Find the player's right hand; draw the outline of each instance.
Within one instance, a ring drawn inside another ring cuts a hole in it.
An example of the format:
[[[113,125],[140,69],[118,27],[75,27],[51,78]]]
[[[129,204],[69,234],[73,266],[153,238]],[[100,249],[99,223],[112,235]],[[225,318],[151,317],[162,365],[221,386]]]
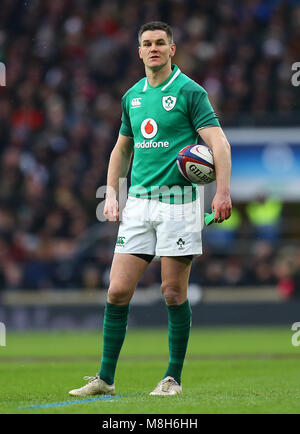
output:
[[[117,199],[113,198],[109,198],[107,197],[105,202],[104,211],[104,215],[108,221],[117,221],[119,218],[119,207]]]

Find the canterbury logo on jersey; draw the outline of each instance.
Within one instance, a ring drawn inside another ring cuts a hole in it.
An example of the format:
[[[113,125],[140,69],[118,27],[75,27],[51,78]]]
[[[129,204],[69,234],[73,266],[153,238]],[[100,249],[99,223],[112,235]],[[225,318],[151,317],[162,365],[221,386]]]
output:
[[[131,106],[132,108],[136,108],[141,107],[141,97],[137,97],[139,98],[133,98],[131,101]]]

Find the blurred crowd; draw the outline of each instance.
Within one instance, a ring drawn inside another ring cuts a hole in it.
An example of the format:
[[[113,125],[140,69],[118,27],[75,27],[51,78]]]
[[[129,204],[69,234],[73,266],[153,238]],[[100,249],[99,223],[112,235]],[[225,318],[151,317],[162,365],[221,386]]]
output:
[[[299,59],[300,45],[300,6],[296,0],[207,1],[119,0],[100,1],[92,0],[2,0],[0,11],[0,61],[6,65],[6,86],[0,87],[0,286],[5,289],[24,288],[32,289],[53,288],[98,288],[107,284],[116,230],[110,223],[97,223],[96,210],[99,201],[96,197],[96,188],[106,184],[106,173],[109,156],[118,134],[121,113],[120,100],[127,89],[144,75],[143,65],[137,55],[137,33],[141,23],[159,19],[167,22],[173,27],[177,51],[175,61],[182,70],[206,89],[223,125],[239,125],[265,121],[293,125],[300,108],[290,84],[291,64]],[[228,255],[219,259],[210,245],[208,253],[194,262],[192,278],[207,284],[248,284],[275,283],[277,270],[272,247],[264,260],[265,268],[260,261],[261,250],[254,244],[249,251],[252,260]],[[159,278],[159,263],[154,261],[140,284],[146,286]]]

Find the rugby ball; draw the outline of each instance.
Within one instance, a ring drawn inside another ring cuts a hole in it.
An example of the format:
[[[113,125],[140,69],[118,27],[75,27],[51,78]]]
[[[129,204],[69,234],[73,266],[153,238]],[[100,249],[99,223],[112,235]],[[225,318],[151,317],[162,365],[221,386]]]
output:
[[[213,182],[216,178],[215,168],[214,163],[213,155],[211,149],[207,146],[195,144],[191,144],[183,148],[179,153],[177,157],[177,165],[180,172],[187,180],[193,183],[200,184],[207,184]]]

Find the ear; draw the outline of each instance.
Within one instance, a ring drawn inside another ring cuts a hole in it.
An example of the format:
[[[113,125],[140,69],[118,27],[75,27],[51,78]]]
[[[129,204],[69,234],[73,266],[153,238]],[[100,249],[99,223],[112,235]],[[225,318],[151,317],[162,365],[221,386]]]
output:
[[[141,51],[141,47],[139,46],[138,48],[139,58],[142,59]]]
[[[170,57],[173,57],[175,54],[176,50],[176,46],[173,42],[171,45]]]

